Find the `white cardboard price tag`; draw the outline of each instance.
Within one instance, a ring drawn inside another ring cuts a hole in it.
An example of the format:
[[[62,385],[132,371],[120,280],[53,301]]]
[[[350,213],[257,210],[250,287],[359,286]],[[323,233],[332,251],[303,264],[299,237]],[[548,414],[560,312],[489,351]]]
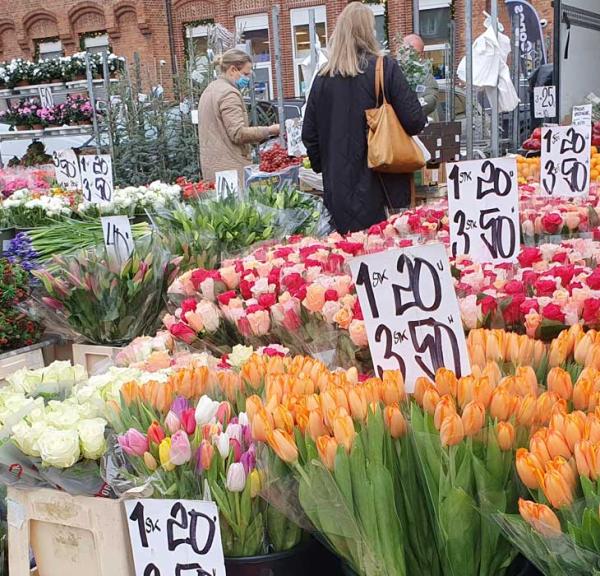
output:
[[[215,185],[217,198],[224,198],[231,194],[238,194],[239,190],[239,176],[236,170],[219,171],[215,173]]]
[[[514,261],[519,253],[520,243],[519,198],[516,160],[512,158],[495,158],[497,159],[460,162],[448,165],[448,195],[451,245],[454,256],[464,254],[479,262],[497,262]]]
[[[108,216],[106,217],[101,217],[101,221],[105,245],[110,256],[115,259],[120,263],[127,261],[133,252],[134,248],[134,241],[130,223],[127,216]]]
[[[534,116],[539,119],[554,118],[556,117],[556,86],[540,86],[534,88]]]
[[[134,561],[136,576],[226,576],[219,521],[218,511],[215,503],[203,501],[147,499],[125,501],[130,540]]]
[[[99,204],[112,202],[113,184],[112,160],[110,155],[103,154],[101,155],[83,155],[79,157],[79,163],[81,175],[81,185],[84,199],[84,203],[94,203]]]
[[[431,244],[403,249],[396,249],[354,258],[349,262],[363,313],[372,359],[376,374],[381,375],[384,370],[402,370],[407,392],[413,392],[417,378],[423,375],[432,379],[439,368],[446,367],[454,371],[459,378],[470,373],[470,366],[460,312],[450,272],[450,266],[445,247],[440,244]]]
[[[574,106],[572,112],[572,125],[578,127],[589,127],[591,130],[592,118],[592,104],[586,104],[584,105]]]
[[[41,86],[38,90],[39,97],[40,99],[40,103],[43,108],[48,108],[53,106],[54,102],[52,90],[49,86]]]
[[[591,125],[579,125],[548,127],[542,128],[542,147],[540,176],[542,193],[550,196],[580,198],[588,195],[590,184],[590,165]]]
[[[72,149],[66,149],[53,152],[53,161],[55,168],[55,173],[56,179],[60,187],[66,190],[76,190],[81,189],[81,176],[78,159],[75,153]]]

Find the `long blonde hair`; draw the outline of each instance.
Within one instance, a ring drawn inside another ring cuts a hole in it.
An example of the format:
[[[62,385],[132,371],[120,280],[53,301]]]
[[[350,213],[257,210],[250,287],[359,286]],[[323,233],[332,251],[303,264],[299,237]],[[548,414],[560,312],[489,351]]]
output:
[[[372,11],[368,6],[357,1],[349,3],[339,16],[334,31],[328,44],[328,63],[318,72],[322,76],[333,76],[338,74],[344,77],[348,76],[353,77],[364,72],[367,55],[380,55],[380,47],[375,35],[375,19]]]

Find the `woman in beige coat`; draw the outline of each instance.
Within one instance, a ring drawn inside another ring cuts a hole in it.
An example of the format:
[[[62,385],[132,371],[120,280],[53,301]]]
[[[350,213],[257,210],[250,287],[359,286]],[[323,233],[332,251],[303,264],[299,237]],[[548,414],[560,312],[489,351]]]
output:
[[[211,83],[202,94],[199,104],[199,130],[200,158],[202,175],[205,180],[214,180],[216,172],[227,170],[237,170],[241,184],[243,181],[243,168],[251,163],[251,144],[259,143],[280,133],[278,124],[267,127],[250,127],[246,107],[240,91],[249,86],[252,69],[252,61],[249,55],[242,51],[233,49],[225,52],[217,61],[217,66],[220,71],[220,77]]]

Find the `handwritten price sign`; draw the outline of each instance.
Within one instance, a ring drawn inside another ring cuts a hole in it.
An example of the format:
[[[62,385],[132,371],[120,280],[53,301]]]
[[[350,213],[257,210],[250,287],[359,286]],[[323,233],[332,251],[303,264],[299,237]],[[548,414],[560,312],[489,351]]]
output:
[[[237,194],[239,189],[239,179],[238,172],[235,170],[219,171],[215,173],[216,194],[218,199],[223,199],[232,194]]]
[[[105,245],[110,256],[115,259],[121,264],[130,258],[134,249],[134,241],[130,223],[128,217],[124,216],[111,216],[109,217],[101,217],[101,220]]]
[[[213,502],[178,500],[142,499],[125,501],[130,539],[134,560],[136,576],[226,576],[217,507]]]
[[[534,88],[534,116],[538,119],[556,118],[556,86],[541,86]]]
[[[439,243],[411,248],[385,251],[356,258],[351,261],[350,265],[364,317],[374,368],[379,376],[386,370],[400,370],[403,374],[407,391],[412,392],[417,378],[423,375],[432,379],[439,368],[446,367],[454,371],[458,377],[471,373],[460,312],[452,281],[449,262],[444,246]]]
[[[514,261],[520,249],[517,169],[516,160],[509,158],[500,158],[490,160],[461,162],[449,165],[448,192],[451,244],[454,256],[462,254],[471,256],[475,260],[481,262],[495,262]]]
[[[78,159],[72,148],[53,152],[53,161],[55,168],[55,174],[57,182],[62,189],[69,190],[76,190],[81,188],[81,176]]]
[[[81,175],[81,182],[84,200],[85,203],[97,203],[95,204],[109,203],[112,199],[113,188],[112,161],[110,155],[83,155],[79,157],[79,163]]]
[[[590,161],[591,127],[583,125],[565,126],[542,128],[541,183],[541,188],[546,195],[553,196],[577,198],[587,196],[590,184]]]

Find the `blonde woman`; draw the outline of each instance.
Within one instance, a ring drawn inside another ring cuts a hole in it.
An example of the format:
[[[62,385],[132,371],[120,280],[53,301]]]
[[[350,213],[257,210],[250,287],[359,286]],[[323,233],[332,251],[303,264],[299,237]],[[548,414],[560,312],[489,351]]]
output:
[[[240,90],[249,87],[252,70],[252,61],[249,55],[240,50],[233,49],[225,52],[218,58],[216,64],[221,75],[207,87],[200,98],[199,107],[199,133],[201,169],[203,178],[207,180],[214,180],[216,172],[227,170],[237,170],[241,184],[243,181],[243,168],[251,163],[251,144],[259,143],[280,133],[278,124],[267,127],[250,127],[246,107]]]
[[[313,169],[323,174],[325,204],[332,215],[335,228],[342,233],[364,229],[385,219],[386,208],[395,209],[406,207],[410,204],[410,183],[408,175],[392,174],[377,174],[369,169],[367,163],[367,128],[365,110],[376,107],[375,90],[375,68],[380,49],[374,33],[375,21],[371,9],[360,2],[351,2],[340,15],[328,47],[328,62],[314,82],[309,95],[303,126],[303,138]],[[384,83],[386,96],[407,133],[411,135],[418,134],[427,123],[417,96],[410,88],[397,63],[391,57],[384,57]]]

